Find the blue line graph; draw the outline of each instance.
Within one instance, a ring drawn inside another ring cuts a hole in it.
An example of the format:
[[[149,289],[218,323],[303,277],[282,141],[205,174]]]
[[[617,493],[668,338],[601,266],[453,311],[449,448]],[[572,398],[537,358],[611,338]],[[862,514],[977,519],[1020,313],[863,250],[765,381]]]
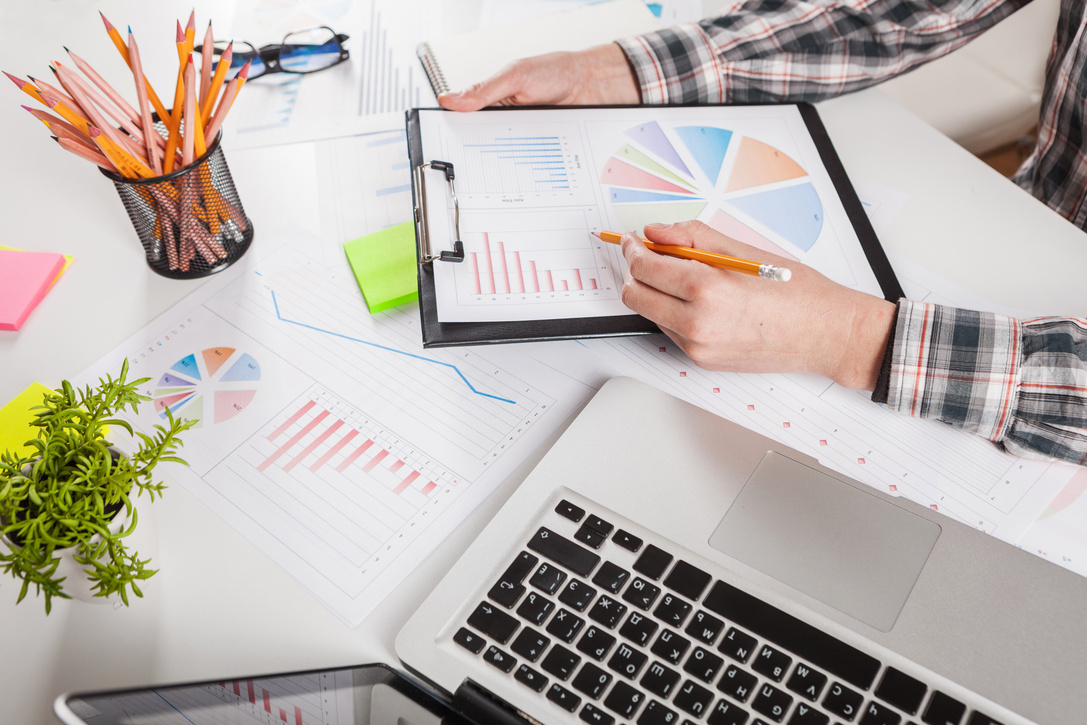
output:
[[[328,330],[283,317],[278,306],[275,290],[270,290],[277,319],[282,322],[318,332],[403,356],[445,367],[452,369],[470,390],[477,395],[498,401],[515,405],[516,401],[483,392],[475,388],[463,373],[455,365],[439,360],[422,356],[402,350]]]

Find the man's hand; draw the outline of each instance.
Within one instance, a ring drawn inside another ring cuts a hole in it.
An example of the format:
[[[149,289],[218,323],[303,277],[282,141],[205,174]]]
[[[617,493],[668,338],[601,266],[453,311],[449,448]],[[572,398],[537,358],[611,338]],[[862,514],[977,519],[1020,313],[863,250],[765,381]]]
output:
[[[750,275],[718,269],[698,262],[673,258],[652,252],[633,234],[624,234],[622,246],[629,268],[622,293],[623,302],[632,310],[652,320],[702,368],[739,372],[799,372],[820,374],[850,388],[873,390],[894,316],[894,303],[836,284],[809,267],[733,240],[696,221],[670,225],[650,225],[645,228],[646,239],[661,244],[681,245],[787,267],[793,272],[790,282],[776,282]]]
[[[614,43],[575,52],[558,52],[513,61],[494,76],[465,90],[438,96],[439,104],[446,109],[458,111],[472,111],[495,105],[587,105],[636,104],[640,102],[640,93],[635,76],[621,48]]]

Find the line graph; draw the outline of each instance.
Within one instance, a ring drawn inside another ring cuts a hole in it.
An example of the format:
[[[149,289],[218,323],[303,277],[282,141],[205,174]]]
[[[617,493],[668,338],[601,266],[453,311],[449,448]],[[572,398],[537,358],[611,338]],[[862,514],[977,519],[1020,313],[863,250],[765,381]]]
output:
[[[277,318],[283,322],[319,332],[324,334],[380,349],[391,353],[408,357],[452,369],[456,374],[473,393],[480,396],[511,404],[516,404],[514,400],[483,392],[476,388],[461,371],[458,367],[449,363],[377,343],[343,334],[283,317],[280,311],[274,290],[271,295]]]

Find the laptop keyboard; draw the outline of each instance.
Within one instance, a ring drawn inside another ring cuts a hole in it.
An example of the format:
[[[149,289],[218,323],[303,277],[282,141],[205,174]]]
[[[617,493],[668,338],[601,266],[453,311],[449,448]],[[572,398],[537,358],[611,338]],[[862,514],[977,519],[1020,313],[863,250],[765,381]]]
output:
[[[652,543],[565,499],[543,521],[452,637],[455,643],[548,701],[557,714],[566,712],[589,724],[686,725],[827,725],[831,723],[857,723],[861,725],[1000,725],[996,721],[953,698],[737,588],[684,560],[682,548],[659,541]]]

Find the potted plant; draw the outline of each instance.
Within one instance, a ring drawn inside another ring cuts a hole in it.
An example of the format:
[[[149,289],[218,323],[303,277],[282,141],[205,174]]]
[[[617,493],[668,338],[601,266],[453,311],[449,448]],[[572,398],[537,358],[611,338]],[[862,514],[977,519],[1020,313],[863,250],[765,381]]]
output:
[[[139,582],[156,573],[126,542],[139,523],[133,499],[146,492],[152,502],[165,486],[152,480],[152,471],[162,461],[186,463],[174,454],[182,442],[177,436],[197,422],[175,420],[167,409],[167,426],[155,426],[154,436],[135,431],[119,414],[149,399],[135,390],[149,378],[128,382],[128,360],[124,361],[118,379],[107,375],[96,388],[77,389],[65,380],[60,388],[43,396],[43,404],[34,408],[37,437],[26,443],[34,449],[23,456],[5,450],[0,456],[0,570],[22,580],[20,603],[33,585],[37,594],[44,594],[46,614],[51,611],[52,597],[72,598],[63,585],[69,578],[86,575],[92,597],[118,596],[127,606],[129,590],[142,598]],[[120,430],[128,432],[134,452],[124,454],[105,437]],[[66,559],[75,560],[74,574],[65,572]]]

